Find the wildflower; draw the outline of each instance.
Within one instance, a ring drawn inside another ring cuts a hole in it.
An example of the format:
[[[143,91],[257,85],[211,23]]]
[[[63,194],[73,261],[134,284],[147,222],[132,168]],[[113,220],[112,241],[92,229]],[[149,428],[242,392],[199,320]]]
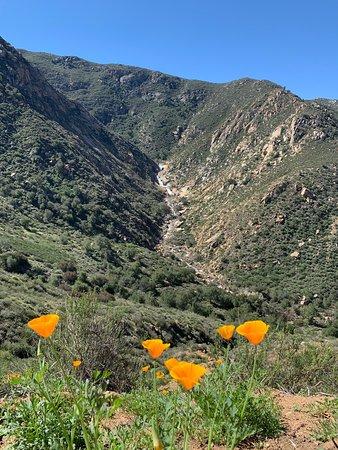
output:
[[[80,360],[73,360],[72,365],[74,368],[78,368],[82,363],[82,361]]]
[[[224,361],[220,358],[216,360],[215,363],[217,366],[221,366],[219,365],[223,364]]]
[[[220,327],[217,330],[218,333],[223,339],[228,341],[232,339],[236,327],[233,325],[224,325]]]
[[[141,368],[141,372],[144,372],[145,373],[149,371],[150,367],[148,364],[147,366],[145,366]]]
[[[164,377],[164,373],[161,371],[157,371],[156,374],[156,378],[159,379],[163,379]]]
[[[169,390],[167,389],[162,389],[161,392],[161,394],[166,396],[167,395],[169,394]]]
[[[236,330],[237,333],[243,336],[253,345],[257,345],[261,343],[264,339],[269,329],[269,325],[261,320],[257,320],[253,321],[249,321],[245,322],[237,327]]]
[[[170,347],[170,343],[163,343],[162,339],[149,339],[151,340],[146,340],[142,342],[142,346],[147,350],[148,350],[149,355],[154,359],[156,359],[160,357],[164,351]]]
[[[7,374],[7,378],[8,382],[10,382],[15,383],[19,381],[21,377],[21,374],[17,372],[11,372]]]
[[[206,372],[206,368],[200,365],[192,363],[182,361],[170,369],[170,375],[187,390],[191,389],[198,383],[202,376],[204,376]]]
[[[180,361],[175,358],[170,358],[164,362],[165,367],[170,371],[174,366],[180,362]]]
[[[43,315],[28,322],[27,326],[37,334],[41,337],[45,338],[49,338],[53,334],[60,319],[59,315],[55,314],[50,314],[46,315]]]

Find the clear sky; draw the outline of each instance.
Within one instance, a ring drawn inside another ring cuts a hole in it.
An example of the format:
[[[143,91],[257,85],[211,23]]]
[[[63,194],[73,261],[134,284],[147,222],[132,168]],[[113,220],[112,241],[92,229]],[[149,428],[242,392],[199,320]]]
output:
[[[219,82],[224,82],[244,77],[273,80],[304,98],[325,97],[338,99],[338,0],[95,0],[0,0],[0,35],[16,47],[65,55],[75,55],[93,61],[119,63],[145,67],[184,77]]]

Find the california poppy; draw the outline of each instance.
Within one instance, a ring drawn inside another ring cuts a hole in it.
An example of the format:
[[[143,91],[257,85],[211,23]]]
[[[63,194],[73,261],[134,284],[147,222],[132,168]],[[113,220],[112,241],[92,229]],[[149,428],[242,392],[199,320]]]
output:
[[[145,366],[141,368],[141,372],[144,372],[145,373],[149,371],[150,367],[148,364],[147,366]]]
[[[170,358],[164,362],[165,367],[170,371],[174,366],[180,362],[180,361],[175,358]]]
[[[82,361],[80,360],[73,360],[72,365],[74,368],[78,368],[82,363]]]
[[[201,365],[196,364],[182,361],[174,366],[170,371],[170,375],[187,390],[190,390],[198,383],[202,376],[204,376],[206,372],[206,368]]]
[[[228,341],[231,340],[235,331],[235,325],[223,325],[216,330],[223,339]]]
[[[161,371],[157,371],[156,374],[156,378],[159,379],[163,379],[164,377],[164,373]]]
[[[264,339],[269,329],[269,325],[261,320],[256,320],[254,321],[247,321],[237,327],[236,330],[237,333],[243,336],[253,345],[257,345],[261,343]]]
[[[151,340],[146,340],[142,342],[142,346],[147,350],[148,350],[149,355],[154,359],[156,359],[160,357],[164,351],[170,347],[170,343],[163,343],[162,339],[149,339]]]
[[[59,315],[55,314],[50,314],[46,315],[43,315],[28,322],[27,326],[37,334],[41,337],[45,338],[49,338],[53,334],[60,319]]]

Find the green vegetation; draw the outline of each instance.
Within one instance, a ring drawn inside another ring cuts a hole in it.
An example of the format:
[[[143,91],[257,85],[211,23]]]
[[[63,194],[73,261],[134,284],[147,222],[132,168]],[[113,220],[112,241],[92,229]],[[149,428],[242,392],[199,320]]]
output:
[[[31,360],[27,370],[4,372],[1,390],[6,392],[6,399],[1,405],[1,419],[0,434],[10,448],[23,449],[77,448],[98,449],[109,447],[120,449],[148,449],[154,446],[157,438],[167,448],[185,448],[189,442],[210,449],[213,444],[226,445],[231,450],[238,442],[256,442],[267,437],[276,437],[283,431],[279,409],[271,394],[270,387],[296,392],[336,392],[337,370],[336,357],[328,345],[299,344],[301,337],[272,332],[256,349],[238,336],[227,342],[216,337],[214,327],[214,345],[197,352],[190,345],[186,349],[172,345],[159,359],[149,360],[141,346],[142,334],[134,341],[130,341],[119,315],[101,316],[97,303],[92,298],[86,297],[69,303],[63,312],[58,329],[53,337],[39,342],[37,358]],[[176,386],[163,362],[172,357],[197,363],[197,367],[207,367],[208,371],[190,391]],[[328,410],[335,411],[334,401],[329,400],[329,405],[320,405],[312,412],[318,417],[325,414],[315,437],[324,442],[334,437],[333,420],[327,418]],[[71,365],[77,358],[82,362],[78,368]],[[125,378],[129,380],[129,387],[124,384]],[[111,338],[107,346],[108,332]],[[140,371],[142,364],[148,365]]]
[[[318,426],[314,432],[315,439],[321,442],[333,441],[336,445],[336,440],[338,436],[338,399],[329,399],[325,401],[318,404],[311,408],[311,413],[319,422]]]
[[[0,40],[0,300],[0,370],[2,395],[0,431],[9,448],[26,449],[149,449],[158,438],[166,448],[186,448],[191,441],[202,449],[222,444],[231,449],[236,445],[276,436],[282,432],[280,412],[274,400],[274,388],[294,394],[336,393],[337,389],[337,353],[331,338],[337,335],[337,319],[334,315],[336,254],[335,157],[333,150],[337,140],[337,116],[320,102],[304,102],[272,83],[246,79],[222,85],[183,80],[147,70],[115,65],[96,65],[76,58],[24,53],[64,95],[52,88],[29,63],[4,41]],[[176,386],[160,358],[148,371],[139,370],[150,362],[140,344],[143,339],[160,338],[171,345],[165,356],[193,362],[204,372],[199,384],[188,392]],[[179,188],[184,187],[178,228],[171,241],[162,243],[168,257],[154,250],[161,237],[161,229],[168,208],[155,181],[158,166],[134,144],[156,159],[171,158],[168,179]],[[227,344],[215,334],[221,323],[238,323],[261,316],[272,326],[268,339],[254,349],[237,334]],[[55,337],[41,344],[26,325],[31,318],[50,312],[58,312],[62,318]],[[334,399],[313,413],[322,419],[314,436],[323,442],[334,438]],[[229,289],[205,282],[192,267],[196,266],[207,273],[210,268]],[[73,99],[80,101],[110,132]],[[130,144],[113,133],[117,132],[134,143]],[[82,361],[78,367],[71,366],[74,360]]]
[[[160,73],[138,68],[112,64],[106,65],[94,64],[76,57],[58,57],[54,55],[39,53],[34,53],[23,51],[24,56],[44,73],[53,86],[65,93],[68,97],[81,103],[99,120],[111,130],[137,145],[140,149],[153,158],[164,159],[169,155],[171,149],[176,143],[183,129],[199,106],[204,103],[204,99],[215,91],[216,85],[195,81],[185,80]]]

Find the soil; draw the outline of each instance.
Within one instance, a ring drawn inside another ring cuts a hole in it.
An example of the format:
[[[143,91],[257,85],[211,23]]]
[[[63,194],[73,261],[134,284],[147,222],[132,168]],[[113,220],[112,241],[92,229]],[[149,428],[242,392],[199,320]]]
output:
[[[281,408],[282,419],[285,430],[278,438],[270,439],[263,441],[241,444],[237,450],[256,450],[260,449],[277,450],[335,450],[338,448],[333,441],[322,443],[316,441],[312,434],[318,425],[318,418],[310,413],[311,406],[328,398],[324,396],[311,396],[291,395],[278,391],[273,394]],[[205,447],[196,444],[191,447],[191,450],[205,450]],[[225,446],[213,446],[213,450],[226,450]],[[338,446],[338,438],[336,441]]]
[[[281,408],[283,423],[285,427],[285,431],[278,439],[271,439],[250,448],[265,448],[271,450],[320,450],[334,450],[337,448],[333,441],[324,443],[316,442],[312,434],[318,426],[318,418],[310,413],[311,406],[318,402],[322,402],[328,397],[320,396],[312,396],[290,395],[280,392],[276,392],[275,397]],[[242,447],[246,449],[251,447]]]

